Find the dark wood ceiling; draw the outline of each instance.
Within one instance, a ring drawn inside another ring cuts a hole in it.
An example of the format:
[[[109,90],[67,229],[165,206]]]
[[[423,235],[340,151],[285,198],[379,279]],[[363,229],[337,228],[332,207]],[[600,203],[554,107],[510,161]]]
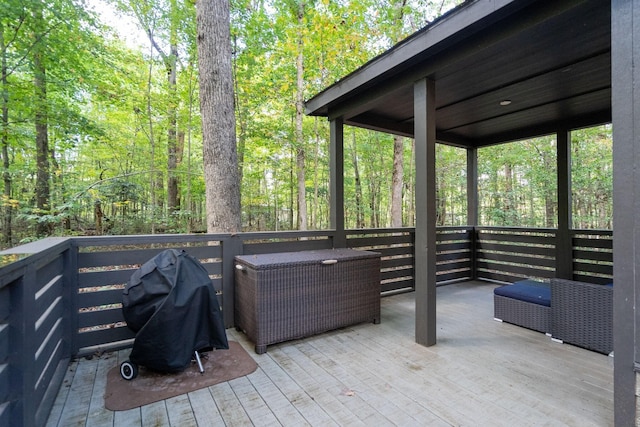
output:
[[[468,3],[364,66],[307,102],[307,113],[332,118],[341,116],[347,124],[413,137],[413,83],[420,78],[429,77],[435,81],[437,138],[441,141],[466,146],[480,146],[551,133],[560,130],[605,123],[611,121],[611,2],[599,0],[573,1],[512,1],[490,13],[482,10],[484,5],[493,5],[493,1],[478,0]],[[448,34],[430,42],[430,31]],[[458,31],[446,33],[447,25]],[[508,99],[509,105],[500,104]]]

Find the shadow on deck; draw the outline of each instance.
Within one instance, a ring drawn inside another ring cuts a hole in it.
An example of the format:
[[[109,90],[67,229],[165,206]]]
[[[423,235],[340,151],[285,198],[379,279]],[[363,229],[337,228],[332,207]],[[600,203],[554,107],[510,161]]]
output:
[[[258,363],[258,369],[250,375],[129,411],[114,412],[103,409],[107,371],[128,355],[129,349],[88,359],[82,358],[71,363],[48,420],[48,426],[90,425],[109,426],[312,425],[444,425],[563,425],[598,426],[613,425],[613,358],[572,346],[555,343],[544,334],[493,320],[492,284],[474,281],[438,287],[438,344],[427,348],[414,343],[414,294],[408,293],[382,298],[382,324],[361,324],[308,338],[270,346],[266,354],[256,355],[243,334],[228,329],[229,339],[240,342]]]

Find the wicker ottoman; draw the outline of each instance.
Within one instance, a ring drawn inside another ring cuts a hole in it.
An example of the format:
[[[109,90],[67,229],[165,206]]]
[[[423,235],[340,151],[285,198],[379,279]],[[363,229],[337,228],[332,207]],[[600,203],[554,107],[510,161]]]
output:
[[[245,332],[250,340],[255,343],[255,351],[259,354],[266,352],[267,345],[304,337],[342,327],[364,322],[380,323],[380,253],[347,249],[331,249],[329,250],[306,251],[240,256],[236,256],[235,322],[236,328]]]
[[[531,280],[524,280],[510,285],[506,285],[494,289],[494,317],[496,320],[503,321],[534,330],[545,333],[551,333],[551,298],[550,287],[548,283],[539,282]]]

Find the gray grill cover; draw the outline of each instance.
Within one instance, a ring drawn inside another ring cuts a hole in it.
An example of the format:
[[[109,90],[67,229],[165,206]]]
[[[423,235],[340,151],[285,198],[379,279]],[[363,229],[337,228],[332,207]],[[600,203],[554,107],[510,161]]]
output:
[[[204,351],[229,348],[221,312],[214,288],[206,270],[199,262],[184,251],[169,249],[162,252],[144,264],[132,275],[128,284],[123,292],[123,314],[129,328],[137,333],[130,357],[131,362],[141,365],[153,370],[165,372],[177,372],[183,370],[188,366],[195,351]]]

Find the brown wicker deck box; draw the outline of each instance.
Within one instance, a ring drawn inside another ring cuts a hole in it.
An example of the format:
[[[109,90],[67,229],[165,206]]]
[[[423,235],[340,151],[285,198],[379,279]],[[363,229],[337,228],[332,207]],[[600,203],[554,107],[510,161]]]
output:
[[[255,344],[255,351],[259,354],[266,352],[267,345],[304,337],[350,325],[365,322],[380,323],[380,253],[347,249],[322,250],[236,256],[235,320],[236,328],[245,332]]]

